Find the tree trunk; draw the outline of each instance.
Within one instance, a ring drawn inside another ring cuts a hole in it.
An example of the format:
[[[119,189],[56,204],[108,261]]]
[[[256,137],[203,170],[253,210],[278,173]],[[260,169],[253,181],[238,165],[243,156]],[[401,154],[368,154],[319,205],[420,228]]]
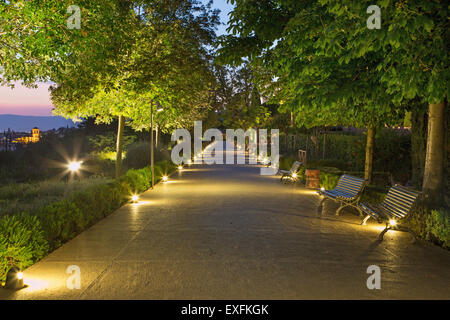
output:
[[[158,151],[159,141],[159,128],[156,124],[155,129],[155,146]]]
[[[367,133],[366,147],[365,168],[365,178],[369,183],[372,181],[373,163],[373,156],[375,140],[375,135],[376,131],[375,127],[372,126],[368,128]]]
[[[412,176],[412,183],[417,189],[421,188],[423,181],[424,170],[425,164],[426,148],[427,134],[427,111],[419,109],[414,109],[411,114],[411,154]]]
[[[443,197],[444,168],[445,128],[445,103],[443,101],[437,104],[429,104],[428,123],[428,132],[426,154],[424,176],[422,189],[427,198],[427,202],[437,205],[441,204]]]
[[[118,128],[117,134],[116,151],[116,161],[115,176],[117,180],[120,177],[122,169],[122,163],[123,143],[123,138],[124,124],[125,120],[123,115],[119,115]]]

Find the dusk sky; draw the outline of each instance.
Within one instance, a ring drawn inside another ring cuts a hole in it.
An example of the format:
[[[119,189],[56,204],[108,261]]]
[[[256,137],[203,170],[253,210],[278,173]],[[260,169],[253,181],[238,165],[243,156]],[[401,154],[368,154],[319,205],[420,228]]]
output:
[[[0,86],[0,114],[32,115],[39,116],[46,116],[51,115],[52,105],[48,89],[51,84],[43,83],[39,83],[37,89],[30,89],[23,86],[18,81],[14,89]],[[222,22],[228,22],[228,13],[231,11],[232,7],[226,0],[214,0],[214,7],[215,7],[221,10],[221,18]],[[226,26],[220,26],[217,33],[221,34],[227,33],[225,32]]]

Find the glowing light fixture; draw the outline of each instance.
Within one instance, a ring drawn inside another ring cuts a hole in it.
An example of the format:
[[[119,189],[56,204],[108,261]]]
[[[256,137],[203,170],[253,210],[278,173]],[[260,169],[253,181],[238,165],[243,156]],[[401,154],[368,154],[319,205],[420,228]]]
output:
[[[323,191],[326,189],[323,187],[321,187],[320,190]]]
[[[179,165],[178,168],[178,170],[181,170],[179,171],[183,170],[183,166],[181,165]]]
[[[392,218],[389,222],[390,225],[392,226],[396,226],[397,224],[398,223],[394,220]]]
[[[8,272],[6,276],[5,288],[16,290],[21,289],[24,287],[23,274],[19,268],[17,267],[12,267]]]
[[[82,161],[71,161],[70,163],[69,161],[68,167],[69,171],[74,172],[75,172],[79,171],[81,167]]]
[[[134,195],[131,196],[131,200],[133,203],[137,203],[139,200],[139,196],[134,194]]]
[[[297,173],[293,173],[292,176],[294,179],[297,178]]]
[[[162,179],[163,182],[167,182],[168,181],[168,177],[167,176],[163,176]]]

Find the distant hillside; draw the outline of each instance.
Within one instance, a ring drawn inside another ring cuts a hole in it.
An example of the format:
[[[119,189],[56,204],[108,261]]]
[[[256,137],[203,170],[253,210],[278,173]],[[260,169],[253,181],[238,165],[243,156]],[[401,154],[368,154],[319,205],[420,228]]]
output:
[[[56,116],[27,116],[4,114],[0,114],[0,132],[10,129],[17,132],[29,132],[34,127],[38,127],[41,131],[45,131],[53,129],[57,129],[61,127],[72,127],[76,126],[73,122],[62,117]]]

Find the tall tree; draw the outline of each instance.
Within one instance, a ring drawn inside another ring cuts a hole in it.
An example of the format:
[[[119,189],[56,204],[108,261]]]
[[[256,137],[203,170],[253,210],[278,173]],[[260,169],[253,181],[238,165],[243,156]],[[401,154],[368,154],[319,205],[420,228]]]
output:
[[[423,187],[424,191],[434,203],[439,203],[442,198],[443,177],[442,172],[444,144],[442,140],[445,103],[448,99],[449,85],[449,72],[447,55],[448,47],[448,6],[442,1],[419,1],[397,2],[385,0],[380,3],[382,20],[381,29],[368,29],[366,22],[368,18],[367,9],[372,3],[368,1],[353,0],[344,2],[336,0],[301,1],[285,0],[250,1],[230,0],[237,5],[231,16],[229,29],[235,35],[223,38],[222,54],[230,60],[240,62],[243,57],[248,57],[253,61],[261,60],[271,68],[282,66],[277,74],[283,81],[290,72],[295,74],[296,60],[304,61],[300,68],[300,78],[307,79],[306,74],[319,75],[321,80],[336,78],[336,65],[342,75],[343,70],[351,71],[354,65],[364,66],[367,61],[367,68],[353,69],[355,81],[333,87],[312,77],[310,82],[303,81],[297,84],[291,81],[293,92],[297,95],[304,95],[305,86],[313,87],[312,101],[324,101],[325,111],[331,106],[329,98],[357,111],[360,105],[375,106],[381,119],[390,114],[386,111],[394,105],[396,109],[401,109],[416,97],[429,104],[429,130]],[[278,48],[288,49],[289,54],[294,53],[294,59]],[[355,90],[345,91],[349,86],[354,86]],[[356,95],[356,103],[348,99]],[[323,57],[325,64],[320,65]]]
[[[407,104],[409,100],[417,98],[428,104],[428,129],[427,146],[423,184],[422,189],[429,199],[431,203],[438,204],[442,202],[445,176],[444,171],[444,145],[446,101],[448,101],[450,86],[448,85],[450,77],[448,54],[449,29],[448,24],[449,8],[447,3],[443,1],[427,1],[413,0],[405,2],[387,0],[380,2],[382,22],[381,29],[377,30],[368,30],[360,20],[368,16],[363,14],[369,5],[369,1],[348,1],[344,3],[334,0],[322,0],[321,3],[329,8],[335,16],[337,21],[346,21],[346,31],[342,30],[340,34],[346,34],[347,41],[346,46],[352,48],[351,53],[353,57],[358,55],[360,50],[366,54],[377,54],[384,55],[384,59],[380,59],[377,69],[384,74],[381,80],[388,88],[387,92],[393,96],[393,101],[399,104]]]
[[[242,55],[247,55],[254,65],[270,70],[272,79],[265,77],[260,81],[268,95],[274,96],[272,101],[281,104],[280,110],[294,114],[298,125],[309,127],[328,125],[349,125],[368,128],[367,138],[365,177],[370,181],[372,174],[374,139],[376,128],[389,124],[394,124],[402,120],[402,111],[394,107],[390,95],[386,93],[386,86],[381,85],[381,75],[376,69],[378,61],[381,57],[377,55],[367,55],[363,57],[354,57],[349,54],[350,48],[345,47],[345,39],[328,26],[335,24],[335,17],[328,9],[317,2],[297,1],[280,1],[248,2],[236,1],[236,8],[232,14],[230,30],[239,35],[223,37],[223,46],[220,51],[226,62],[239,63]],[[250,44],[239,50],[244,41]]]
[[[214,28],[217,23],[217,12],[211,9],[211,3],[203,6],[196,0],[184,1],[137,1],[132,5],[123,8],[122,14],[126,23],[115,56],[110,60],[104,62],[113,68],[113,72],[79,74],[76,69],[71,69],[52,91],[52,99],[56,107],[56,113],[72,117],[96,116],[98,122],[110,122],[112,117],[127,118],[130,125],[138,130],[149,128],[151,121],[151,109],[156,102],[163,107],[165,112],[154,116],[158,126],[164,132],[173,127],[182,125],[199,115],[200,111],[208,107],[209,99],[209,89],[213,80],[211,69],[211,58],[207,45],[211,45],[215,38]],[[116,174],[120,173],[121,160],[123,121],[119,121],[117,144]]]

